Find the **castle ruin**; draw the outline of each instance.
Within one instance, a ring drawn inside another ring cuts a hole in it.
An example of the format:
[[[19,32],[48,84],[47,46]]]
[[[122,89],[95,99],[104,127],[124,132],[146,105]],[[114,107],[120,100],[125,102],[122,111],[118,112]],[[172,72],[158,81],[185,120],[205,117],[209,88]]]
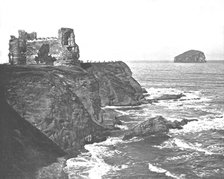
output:
[[[9,41],[9,63],[13,65],[37,64],[56,65],[73,65],[79,63],[79,48],[75,41],[75,37],[73,29],[69,28],[62,28],[58,30],[58,37],[37,38],[37,32],[28,33],[23,30],[18,30],[19,37],[11,36],[11,39]]]

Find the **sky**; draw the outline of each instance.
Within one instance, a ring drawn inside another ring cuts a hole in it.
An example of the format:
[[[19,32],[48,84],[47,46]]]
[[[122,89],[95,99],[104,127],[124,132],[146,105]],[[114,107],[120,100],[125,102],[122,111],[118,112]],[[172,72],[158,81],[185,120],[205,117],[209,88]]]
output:
[[[219,60],[224,59],[224,0],[62,0],[0,0],[0,63],[8,62],[8,42],[10,35],[18,35],[17,30],[22,29],[31,32],[36,31],[38,37],[48,37],[57,36],[58,28],[65,27],[73,28],[75,33],[76,41],[80,49],[80,59],[86,61],[102,61],[121,60],[125,61],[142,60],[167,60],[172,61],[175,56],[188,50],[192,49],[199,50],[204,52],[208,60]]]

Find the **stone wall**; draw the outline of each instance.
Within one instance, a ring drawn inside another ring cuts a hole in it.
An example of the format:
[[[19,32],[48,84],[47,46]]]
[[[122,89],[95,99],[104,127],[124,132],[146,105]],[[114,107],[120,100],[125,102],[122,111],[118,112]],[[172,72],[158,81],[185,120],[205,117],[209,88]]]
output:
[[[37,38],[37,34],[35,32],[31,33],[28,33],[24,31],[20,30],[19,33],[19,38],[17,38],[13,36],[12,37],[9,43],[10,48],[9,49],[9,58],[10,64],[35,64],[39,63],[43,64],[68,65],[73,65],[78,63],[79,56],[79,48],[75,41],[75,37],[73,29],[67,28],[61,28],[58,32],[58,38],[54,37],[41,38]],[[49,45],[49,53],[44,55],[45,58],[39,56],[41,47],[47,44]],[[50,62],[49,64],[49,60],[50,58]]]
[[[9,63],[14,65],[21,64],[25,64],[26,62],[25,51],[26,53],[26,41],[22,39],[18,38],[14,37],[16,36],[11,36],[11,38],[9,42]]]

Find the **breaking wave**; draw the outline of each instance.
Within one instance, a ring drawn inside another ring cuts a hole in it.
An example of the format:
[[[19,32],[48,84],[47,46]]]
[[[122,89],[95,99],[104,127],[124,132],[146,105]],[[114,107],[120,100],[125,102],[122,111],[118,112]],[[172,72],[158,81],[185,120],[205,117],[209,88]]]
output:
[[[164,143],[159,146],[153,146],[158,148],[161,149],[168,148],[173,149],[178,148],[176,149],[185,150],[190,150],[194,151],[201,152],[207,155],[214,155],[219,153],[215,153],[207,149],[202,148],[200,143],[195,143],[195,144],[188,142],[185,141],[181,139],[175,138],[169,140],[164,142]]]
[[[184,176],[183,175],[179,176],[176,175],[171,173],[171,172],[168,171],[162,168],[156,166],[149,163],[148,162],[148,167],[150,171],[158,173],[161,173],[169,177],[171,177],[177,179],[182,179]]]
[[[89,152],[85,152],[80,154],[75,158],[72,158],[68,160],[67,161],[65,169],[64,168],[65,172],[69,174],[69,179],[78,179],[76,178],[85,179],[100,179],[105,175],[111,173],[127,168],[127,165],[124,164],[116,166],[113,166],[105,162],[105,158],[111,158],[114,156],[118,156],[123,155],[125,154],[121,152],[115,148],[116,145],[122,143],[127,143],[136,142],[141,140],[143,139],[138,138],[134,138],[128,141],[123,141],[121,137],[109,137],[107,140],[99,143],[97,143],[85,145],[85,149]]]
[[[224,121],[223,123],[224,118],[223,115],[217,114],[216,116],[212,115],[203,117],[197,121],[195,121],[191,122],[184,126],[182,130],[176,130],[176,129],[169,131],[172,133],[178,134],[179,133],[192,133],[204,131],[213,130],[223,130],[224,128]]]

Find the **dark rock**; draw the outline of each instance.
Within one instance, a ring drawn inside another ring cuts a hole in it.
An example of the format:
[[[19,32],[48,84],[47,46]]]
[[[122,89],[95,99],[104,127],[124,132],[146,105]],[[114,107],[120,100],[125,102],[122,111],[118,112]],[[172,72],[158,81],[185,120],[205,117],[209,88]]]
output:
[[[205,63],[206,61],[205,54],[203,52],[196,50],[191,50],[184,52],[185,53],[179,55],[174,58],[174,62],[177,63]]]
[[[175,100],[180,99],[180,98],[185,96],[185,95],[181,93],[182,94],[165,94],[156,98],[152,99],[147,99],[143,98],[140,100],[140,104],[149,104],[158,103],[158,101],[163,100]],[[144,94],[142,95],[145,97],[146,97]]]
[[[14,110],[11,108],[5,100],[5,96],[1,87],[0,94],[0,157],[0,178],[9,179],[32,179],[36,178],[41,179],[40,177],[35,174],[40,173],[44,166],[53,169],[50,167],[53,162],[57,166],[57,158],[67,154],[55,143],[24,119]],[[66,175],[63,174],[63,162],[58,168],[57,172],[50,175],[57,175],[57,178],[66,178]]]
[[[121,117],[115,117],[115,125],[122,125],[123,124],[120,118]]]
[[[77,66],[69,67],[61,66],[57,67],[40,65],[22,66],[0,65],[0,84],[6,88],[6,98],[8,102],[22,117],[40,130],[63,149],[71,155],[77,155],[86,143],[90,143],[104,140],[109,134],[108,130],[114,130],[116,124],[121,124],[120,120],[115,117],[120,116],[113,110],[101,110],[101,104],[105,105],[109,104],[113,105],[137,105],[142,98],[142,91],[141,87],[131,76],[131,72],[127,65],[122,62],[108,63],[97,65],[93,64],[88,72]],[[40,57],[48,55],[48,47],[46,44],[39,52]]]
[[[142,93],[148,93],[146,89],[144,88],[142,88]]]
[[[117,116],[116,119],[120,121],[121,121],[121,124],[118,125],[122,125],[122,120],[123,121],[130,121],[131,119],[129,115],[120,115],[122,116]]]
[[[127,140],[132,138],[135,137],[143,137],[153,135],[163,135],[169,132],[169,129],[182,129],[182,126],[188,123],[189,122],[194,121],[196,120],[188,120],[184,119],[181,121],[176,121],[172,122],[167,120],[161,116],[156,116],[158,117],[151,118],[146,120],[135,126],[124,135],[123,140]]]
[[[108,109],[102,109],[100,112],[101,117],[103,120],[102,124],[104,124],[102,125],[106,127],[104,128],[110,129],[114,129],[116,124],[120,122],[119,121],[117,118],[118,114],[115,110],[107,108]]]
[[[88,136],[96,136],[90,138],[93,140],[96,138],[106,137],[104,131],[106,128],[104,121],[100,113],[101,109],[100,105],[99,88],[99,84],[95,77],[78,67],[68,68],[70,67],[36,66],[38,65],[30,66],[23,66],[1,65],[0,68],[0,85],[5,86],[6,90],[6,98],[8,102],[22,117],[40,130],[63,149],[70,154],[76,155],[85,144],[85,138]]]
[[[132,77],[132,73],[129,67],[123,62],[119,61],[120,62],[102,63],[94,63],[88,68],[86,70],[91,73],[94,74],[99,81],[99,83],[101,103],[102,106],[111,105],[125,106],[126,105],[136,105],[140,104],[140,100],[143,98],[143,94],[142,89],[139,83]]]
[[[180,99],[180,98],[185,96],[185,95],[181,93],[179,94],[165,94],[161,96],[154,99],[152,99],[158,101],[161,100],[175,100]]]
[[[151,95],[147,93],[143,93],[144,98],[145,97],[149,97]]]

